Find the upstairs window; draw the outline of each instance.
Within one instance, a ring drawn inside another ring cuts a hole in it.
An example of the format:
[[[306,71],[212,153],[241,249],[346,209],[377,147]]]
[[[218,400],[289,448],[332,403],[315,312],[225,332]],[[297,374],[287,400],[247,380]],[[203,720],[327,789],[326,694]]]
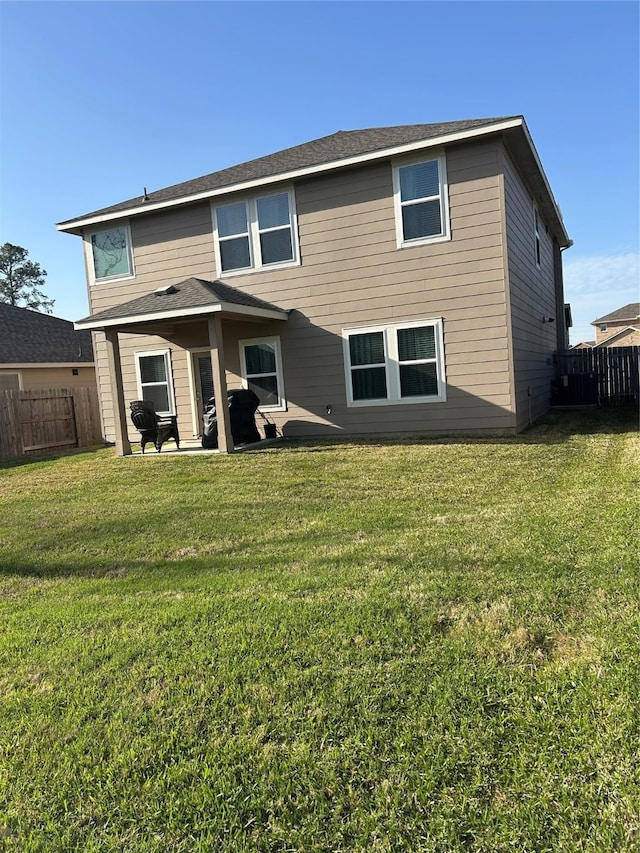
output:
[[[449,239],[448,213],[446,187],[445,159],[441,156],[437,158],[393,167],[393,176],[398,245],[399,247],[438,241]]]
[[[118,226],[91,234],[90,239],[91,246],[95,281],[129,277],[133,275],[133,270],[130,235],[126,223]]]
[[[442,401],[446,399],[442,342],[442,320],[430,320],[404,324],[387,325],[366,329],[347,330],[343,333],[344,341],[348,406],[378,405],[393,403]]]
[[[251,260],[249,226],[247,211],[247,205],[243,203],[224,206],[216,210],[217,228],[221,261],[220,267],[222,271],[248,268],[252,267]]]
[[[221,273],[230,273],[275,266],[294,264],[298,262],[295,230],[295,215],[292,191],[251,198],[226,205],[217,206],[214,210],[214,222],[218,267]]]
[[[260,257],[263,265],[274,264],[294,260],[292,232],[291,227],[291,215],[288,192],[273,196],[263,197],[256,200],[257,226],[260,244]]]

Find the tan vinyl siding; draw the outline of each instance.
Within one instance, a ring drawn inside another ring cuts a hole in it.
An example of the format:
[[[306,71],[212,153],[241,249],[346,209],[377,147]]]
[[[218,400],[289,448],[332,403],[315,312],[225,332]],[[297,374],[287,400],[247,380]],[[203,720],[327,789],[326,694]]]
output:
[[[256,330],[253,335],[281,334],[288,412],[273,416],[289,434],[308,434],[314,421],[346,433],[416,433],[513,429],[505,313],[505,291],[497,143],[453,148],[447,155],[452,240],[441,243],[397,250],[390,164],[380,164],[299,183],[296,188],[302,267],[277,271],[264,271],[232,279],[242,289],[294,311],[287,323]],[[448,400],[444,403],[408,404],[347,408],[342,338],[343,328],[443,317]],[[332,416],[326,416],[326,405],[331,404]]]
[[[76,368],[64,366],[47,366],[33,365],[35,366],[6,367],[0,368],[0,374],[6,373],[20,375],[20,389],[25,390],[45,390],[55,388],[65,388],[96,387],[96,372],[94,366],[80,365]],[[77,376],[72,372],[77,368]]]
[[[92,285],[89,291],[91,313],[95,313],[145,294],[164,284],[176,283],[190,276],[196,276],[208,279],[215,277],[215,262],[212,229],[211,211],[208,202],[133,219],[130,224],[135,277],[122,280],[99,282]]]
[[[546,412],[550,404],[550,391],[553,374],[553,355],[557,341],[557,323],[563,323],[565,318],[556,316],[555,282],[552,238],[539,212],[541,261],[539,268],[536,263],[534,220],[534,202],[506,149],[504,155],[504,175],[509,287],[517,417],[517,429],[522,429]],[[554,317],[554,323],[542,323],[542,317]]]
[[[118,281],[93,284],[89,289],[91,313],[95,313],[135,298],[165,284],[174,284],[192,275],[208,279],[215,278],[215,262],[212,229],[211,209],[208,202],[191,206],[158,213],[132,220],[130,224],[135,273],[135,278]],[[120,334],[125,399],[128,403],[138,397],[134,353],[138,351],[171,349],[176,409],[182,421],[192,405],[186,365],[186,354],[160,337]],[[114,435],[113,407],[106,360],[106,347],[103,333],[96,333],[94,337],[96,366],[106,435],[112,439]],[[137,433],[130,424],[129,438],[136,441]]]
[[[129,335],[120,333],[119,339],[122,361],[123,389],[127,405],[140,397],[137,382],[135,354],[147,351],[162,351],[169,350],[176,412],[183,423],[187,424],[187,414],[191,409],[191,398],[187,362],[187,353],[181,348],[158,336],[149,336]],[[104,422],[105,434],[112,438],[114,434],[114,427],[112,398],[106,362],[106,346],[103,333],[97,333],[95,349],[98,371],[102,409],[105,414]],[[129,428],[129,436],[131,440],[137,440],[137,432],[130,423]],[[190,434],[190,430],[185,430],[185,435]]]

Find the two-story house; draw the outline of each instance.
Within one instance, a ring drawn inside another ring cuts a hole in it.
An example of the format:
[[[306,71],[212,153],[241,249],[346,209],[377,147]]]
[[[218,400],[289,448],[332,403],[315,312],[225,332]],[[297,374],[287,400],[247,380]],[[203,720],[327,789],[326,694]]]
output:
[[[76,328],[93,330],[106,438],[124,455],[137,435],[127,416],[130,400],[151,399],[159,412],[176,413],[182,434],[200,432],[203,405],[211,395],[225,400],[228,387],[251,387],[285,436],[517,433],[549,409],[553,351],[568,347],[560,252],[571,243],[523,117],[518,116],[340,132],[62,222],[57,228],[83,238],[91,315],[76,323]],[[232,449],[228,420],[220,423],[220,450]]]

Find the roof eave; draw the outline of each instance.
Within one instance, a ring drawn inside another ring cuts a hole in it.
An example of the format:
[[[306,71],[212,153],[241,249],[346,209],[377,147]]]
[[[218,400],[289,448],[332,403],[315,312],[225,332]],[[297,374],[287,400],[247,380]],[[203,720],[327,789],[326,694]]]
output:
[[[95,361],[35,361],[31,362],[22,360],[24,361],[0,361],[0,369],[31,369],[36,368],[40,369],[49,368],[74,368],[84,367],[95,368]]]
[[[56,225],[58,231],[82,236],[85,227],[205,200],[232,193],[247,191],[255,188],[349,167],[376,160],[399,156],[428,148],[437,148],[442,146],[508,130],[519,127],[523,128],[538,164],[540,164],[526,127],[523,117],[519,116],[514,118],[479,127],[378,150],[364,154],[311,166],[234,184],[161,202],[139,204],[128,209],[95,215],[89,215],[61,222]]]
[[[600,323],[620,323],[635,324],[640,318],[639,316],[617,318],[613,318],[609,315],[604,315],[604,316],[593,321],[591,321],[590,325],[597,325]]]
[[[522,118],[522,128],[536,163],[538,169],[543,181],[547,193],[557,217],[557,224],[561,232],[562,238],[559,243],[562,248],[569,248],[574,244],[569,236],[564,225],[562,214],[559,206],[554,196],[532,138],[525,121]]]
[[[221,302],[207,306],[189,307],[172,310],[122,316],[104,319],[90,317],[74,322],[74,328],[79,329],[97,331],[113,328],[124,327],[149,323],[169,321],[177,319],[202,318],[218,313],[222,313],[263,320],[287,320],[289,312],[285,310],[253,307],[226,302]]]

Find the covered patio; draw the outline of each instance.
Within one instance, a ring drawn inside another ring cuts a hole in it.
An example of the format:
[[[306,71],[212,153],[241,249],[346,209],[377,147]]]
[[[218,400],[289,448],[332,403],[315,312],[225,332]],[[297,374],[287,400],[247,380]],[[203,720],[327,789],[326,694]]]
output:
[[[76,322],[74,328],[103,332],[105,336],[108,372],[113,407],[116,453],[121,456],[132,455],[122,370],[120,334],[150,335],[172,340],[188,325],[191,330],[196,325],[198,334],[206,341],[210,353],[214,394],[216,400],[226,400],[228,394],[223,336],[223,324],[229,320],[241,320],[257,323],[288,320],[288,311],[230,286],[218,280],[210,281],[197,278],[190,278],[177,284],[160,287],[145,295],[96,313]],[[218,449],[207,451],[225,454],[235,451],[228,408],[222,405],[218,409]],[[184,450],[173,447],[172,452],[198,452],[195,442],[185,442]]]
[[[130,456],[144,458],[173,458],[184,456],[220,455],[222,451],[218,448],[203,448],[200,440],[191,438],[186,440],[181,439],[179,448],[172,441],[164,444],[160,453],[156,452],[155,449],[149,449],[143,454],[141,450],[131,450]],[[228,453],[239,453],[262,449],[283,442],[281,435],[274,438],[266,438],[253,443],[238,445],[226,451]]]

